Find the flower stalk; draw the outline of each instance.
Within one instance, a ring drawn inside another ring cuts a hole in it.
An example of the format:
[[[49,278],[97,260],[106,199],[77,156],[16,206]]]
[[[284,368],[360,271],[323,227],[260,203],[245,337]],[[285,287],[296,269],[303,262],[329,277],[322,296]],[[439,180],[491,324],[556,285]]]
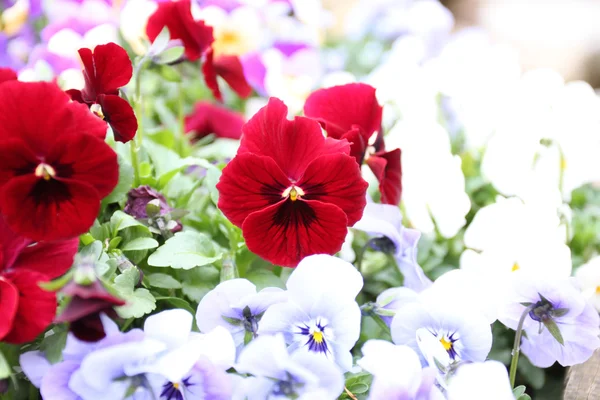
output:
[[[532,305],[527,306],[520,317],[516,331],[514,345],[513,343],[512,357],[510,367],[510,380],[511,388],[514,389],[518,362],[520,350],[520,347],[523,330],[524,321],[532,310],[535,308],[535,304],[530,304]]]

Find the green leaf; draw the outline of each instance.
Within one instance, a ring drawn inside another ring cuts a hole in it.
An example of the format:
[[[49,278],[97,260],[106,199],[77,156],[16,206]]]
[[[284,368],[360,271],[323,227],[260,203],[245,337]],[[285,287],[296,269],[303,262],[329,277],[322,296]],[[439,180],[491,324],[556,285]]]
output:
[[[162,53],[167,47],[170,40],[170,33],[166,25],[160,32],[153,42],[148,52],[149,54],[153,55],[157,55]]]
[[[96,240],[91,243],[80,250],[79,255],[81,258],[88,257],[92,258],[94,260],[99,260],[103,252],[103,246],[101,241]]]
[[[180,278],[182,282],[182,290],[185,296],[196,302],[198,302],[211,290],[219,283],[219,278],[220,274],[218,269],[211,265],[207,265],[180,272]]]
[[[150,286],[159,288],[168,289],[179,289],[182,287],[181,283],[171,276],[166,274],[160,273],[154,273],[146,276]]]
[[[517,396],[517,400],[531,400],[531,398],[528,394],[524,394],[518,397]]]
[[[519,385],[521,386],[518,386],[513,389],[513,393],[514,397],[518,399],[519,397],[525,393],[526,389],[527,388],[523,385]]]
[[[183,56],[185,50],[183,46],[174,46],[163,51],[158,57],[160,63],[164,64],[168,64],[178,60]]]
[[[157,297],[156,300],[159,301],[163,301],[168,303],[176,308],[179,308],[184,309],[191,313],[194,317],[195,316],[196,310],[193,309],[188,302],[182,299],[175,297]]]
[[[543,322],[544,325],[557,342],[564,346],[564,340],[561,333],[559,328],[555,321],[552,319],[548,319]]]
[[[359,394],[363,394],[366,393],[369,389],[369,385],[368,385],[364,383],[357,383],[349,387],[347,387],[349,391],[355,395]]]
[[[131,188],[133,184],[134,179],[133,174],[133,169],[130,163],[127,162],[122,156],[118,156],[119,172],[119,178],[117,186],[113,190],[107,197],[103,199],[103,204],[108,204],[117,202],[125,198],[126,195]]]
[[[156,300],[148,290],[143,288],[139,288],[135,289],[135,285],[138,283],[140,275],[136,267],[130,267],[116,277],[113,287],[119,295],[128,304],[114,308],[121,318],[139,318],[152,311],[156,308]]]
[[[161,267],[169,267],[187,270],[198,266],[202,266],[210,264],[222,258],[222,253],[217,251],[217,247],[207,235],[193,231],[176,232],[175,236],[167,240],[164,245],[160,246],[148,259],[148,264],[152,266]]]
[[[53,364],[58,362],[62,360],[62,352],[65,347],[67,338],[68,330],[67,325],[63,324],[61,325],[57,325],[51,329],[52,334],[45,336],[39,349],[44,352],[45,355],[49,362]]]
[[[126,243],[121,249],[124,251],[140,250],[151,249],[158,247],[159,243],[155,239],[146,237],[138,237]]]
[[[177,83],[181,82],[181,76],[177,70],[173,67],[169,65],[160,65],[157,69],[158,72],[160,76],[169,82],[173,82]]]
[[[253,269],[244,277],[256,285],[258,292],[264,288],[269,287],[276,287],[280,288],[285,289],[285,285],[283,281],[278,277],[268,270],[260,269]]]
[[[122,230],[126,228],[135,226],[144,228],[149,233],[148,228],[131,216],[122,211],[118,210],[111,216],[110,222],[111,228],[113,232],[117,232]]]
[[[2,352],[0,352],[0,379],[8,378],[11,374],[11,367]]]

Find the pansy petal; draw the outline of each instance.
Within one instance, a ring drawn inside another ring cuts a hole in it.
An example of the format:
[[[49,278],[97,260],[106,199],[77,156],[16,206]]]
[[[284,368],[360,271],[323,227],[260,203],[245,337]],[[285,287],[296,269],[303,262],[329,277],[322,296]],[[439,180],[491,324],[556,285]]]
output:
[[[306,101],[304,108],[304,114],[309,117],[320,121],[324,126],[329,136],[336,138],[340,138],[355,125],[360,126],[366,135],[366,141],[375,132],[380,130],[382,117],[382,107],[378,104],[374,88],[366,84],[360,83],[352,83],[318,90],[312,93]]]
[[[79,242],[79,238],[75,238],[57,242],[39,242],[26,248],[20,253],[18,258],[13,266],[14,269],[22,268],[43,273],[51,279],[55,279],[67,272],[73,263],[74,256],[77,251]]]
[[[365,156],[365,153],[367,149],[367,140],[363,136],[362,131],[359,127],[355,126],[350,130],[342,135],[341,139],[347,140],[351,145],[350,150],[350,155],[355,158],[358,165],[361,165]]]
[[[56,312],[56,296],[54,292],[47,291],[39,287],[39,283],[48,280],[47,276],[38,272],[25,270],[17,270],[6,273],[5,276],[19,292],[19,299],[17,312],[14,318],[12,330],[1,340],[9,343],[20,344],[31,341],[44,331],[52,321]]]
[[[67,360],[53,366],[42,379],[40,387],[41,397],[45,399],[78,400],[80,397],[69,388],[69,381],[73,373],[79,369],[79,362]]]
[[[241,227],[246,218],[253,212],[261,210],[282,200],[282,194],[290,184],[289,180],[271,158],[250,154],[240,154],[233,159],[224,169],[219,182],[216,187],[219,191],[219,198],[218,207],[234,225]]]
[[[245,78],[242,64],[237,56],[223,55],[214,58],[214,67],[216,74],[222,78],[238,96],[244,99],[250,96],[252,89]]]
[[[401,179],[402,175],[400,158],[401,153],[399,148],[389,152],[379,152],[369,157],[366,162],[375,175],[379,182],[379,188],[381,195],[381,202],[384,204],[398,205],[401,199],[402,187]]]
[[[401,233],[403,229],[402,222],[402,214],[399,207],[386,204],[380,204],[371,202],[367,202],[362,217],[357,223],[353,225],[353,228],[366,232],[373,235],[382,235],[390,239],[398,247],[401,242]]]
[[[235,367],[238,372],[243,373],[251,373],[256,376],[274,378],[284,378],[285,374],[281,369],[288,357],[285,342],[282,335],[278,335],[270,336],[266,335],[259,337],[251,342],[242,352]]]
[[[186,133],[190,134],[192,142],[196,141],[210,134],[215,134],[216,137],[223,138],[240,139],[242,132],[242,127],[244,123],[244,119],[242,114],[219,105],[204,101],[195,104],[193,112],[185,118],[185,129]]]
[[[342,154],[335,154],[318,157],[311,162],[297,184],[306,194],[302,197],[307,200],[316,200],[338,206],[346,214],[348,221],[348,226],[352,226],[362,217],[364,208],[366,204],[366,190],[369,184],[361,176],[359,167],[352,157]]]
[[[260,321],[258,333],[259,335],[274,335],[278,333],[283,334],[286,341],[290,345],[293,341],[292,329],[298,324],[310,320],[310,316],[297,305],[293,302],[288,302],[275,304],[268,308]]]
[[[90,82],[86,82],[86,90],[84,90],[84,98],[87,89],[89,91],[88,83],[91,83],[96,96],[103,94],[118,94],[118,89],[128,84],[133,74],[133,70],[132,63],[126,51],[120,46],[112,42],[99,45],[93,49],[93,70],[88,70],[89,65],[85,62],[86,76],[93,80]]]
[[[29,239],[17,234],[10,229],[4,219],[0,214],[0,271],[13,267],[16,259],[21,255],[23,250],[28,246],[33,243],[33,240]]]
[[[188,338],[192,328],[193,317],[191,313],[183,309],[174,309],[170,310],[166,310],[160,313],[151,316],[146,319],[144,323],[144,331],[148,337],[164,342],[171,348],[184,344]]]
[[[98,102],[101,106],[105,121],[109,124],[112,129],[114,135],[115,141],[126,143],[133,139],[138,128],[137,118],[136,117],[132,107],[126,100],[116,95],[98,95]]]
[[[19,293],[17,288],[9,281],[0,276],[0,308],[2,312],[0,316],[0,341],[11,331],[15,317],[17,313],[19,300]]]
[[[316,122],[304,117],[297,117],[292,121],[287,119],[288,109],[282,101],[276,98],[270,98],[268,104],[257,112],[246,124],[243,129],[243,133],[238,154],[247,153],[247,152],[270,157],[280,166],[282,170],[290,179],[299,180],[301,176],[312,160],[322,155],[342,153],[349,154],[350,146],[347,142],[324,137],[319,126]]]
[[[89,184],[77,181],[70,181],[65,183],[54,180],[47,181],[41,180],[33,175],[28,175],[12,179],[10,183],[6,184],[0,192],[0,207],[7,223],[13,231],[36,240],[59,240],[73,237],[85,232],[92,226],[100,208],[100,199],[95,189]]]
[[[289,267],[295,267],[304,257],[314,254],[334,254],[340,250],[344,242],[347,230],[346,226],[347,220],[345,213],[335,205],[313,200],[309,201],[287,199],[259,211],[254,212],[247,217],[242,226],[242,230],[249,250],[274,264]]]
[[[149,17],[146,27],[146,32],[149,39],[153,42],[165,26],[169,29],[170,39],[180,39],[183,43],[185,50],[185,55],[189,61],[197,61],[205,52],[214,40],[212,27],[205,25],[203,21],[195,21],[191,12],[191,2],[189,0],[171,1],[159,2],[156,11]]]
[[[38,351],[29,351],[20,355],[19,360],[19,364],[26,376],[35,387],[39,388],[43,377],[48,373],[51,368],[51,365],[42,352]]]
[[[2,83],[6,81],[17,80],[18,77],[16,72],[13,70],[9,68],[0,67],[0,83]]]

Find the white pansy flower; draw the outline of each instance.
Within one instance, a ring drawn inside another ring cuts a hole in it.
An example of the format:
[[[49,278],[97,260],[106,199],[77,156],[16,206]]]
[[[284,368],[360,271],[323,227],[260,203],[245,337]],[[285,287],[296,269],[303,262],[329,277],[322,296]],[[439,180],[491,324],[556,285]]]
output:
[[[575,273],[575,277],[581,288],[584,296],[588,299],[592,301],[596,309],[600,311],[600,256],[596,256],[586,263],[578,268]]]

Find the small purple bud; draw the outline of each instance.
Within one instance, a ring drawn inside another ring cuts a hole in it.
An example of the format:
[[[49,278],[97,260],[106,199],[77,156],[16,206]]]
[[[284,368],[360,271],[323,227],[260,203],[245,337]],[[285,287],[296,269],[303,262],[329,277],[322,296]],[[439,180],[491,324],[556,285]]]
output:
[[[137,219],[144,219],[149,217],[147,213],[147,207],[150,202],[157,199],[157,202],[153,202],[151,206],[153,210],[155,206],[159,206],[159,211],[158,215],[164,215],[170,212],[172,209],[168,204],[164,196],[147,185],[146,185],[133,189],[131,189],[128,194],[128,199],[125,207],[124,212],[132,216]]]

